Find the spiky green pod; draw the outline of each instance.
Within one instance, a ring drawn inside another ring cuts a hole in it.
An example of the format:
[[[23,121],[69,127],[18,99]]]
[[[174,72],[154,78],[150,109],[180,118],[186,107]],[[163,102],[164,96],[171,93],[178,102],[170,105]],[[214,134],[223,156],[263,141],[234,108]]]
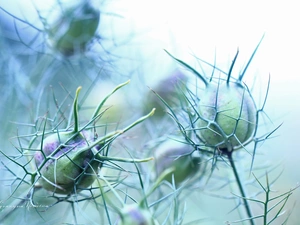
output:
[[[153,158],[141,159],[143,160],[134,159],[130,159],[102,156],[99,151],[103,145],[108,143],[115,139],[118,136],[132,128],[154,114],[155,108],[148,114],[142,117],[123,129],[115,132],[109,133],[100,138],[97,138],[91,128],[79,128],[78,99],[81,87],[77,87],[76,93],[73,104],[73,110],[74,126],[72,130],[68,131],[60,131],[58,130],[45,138],[46,132],[43,132],[41,143],[37,146],[37,150],[34,155],[34,158],[36,170],[32,177],[32,182],[35,182],[36,175],[38,175],[38,183],[45,189],[54,193],[63,194],[67,195],[78,192],[90,186],[97,177],[99,168],[104,160],[113,160],[125,162],[142,162],[151,160]],[[119,89],[129,83],[128,81],[119,85],[99,103],[95,110],[91,119],[88,124],[94,122],[107,99],[111,96]]]
[[[207,145],[220,148],[221,149],[226,149],[230,151],[246,144],[249,139],[252,138],[256,128],[257,122],[256,115],[257,111],[255,103],[250,93],[246,87],[240,83],[227,82],[221,83],[220,82],[216,84],[212,83],[208,84],[200,100],[199,111],[200,118],[198,124],[200,136]]]
[[[34,157],[37,170],[40,177],[39,184],[45,189],[54,193],[63,194],[68,195],[81,190],[90,186],[96,178],[99,167],[102,164],[94,158],[97,153],[96,145],[98,148],[99,146],[94,144],[95,139],[93,133],[89,130],[79,130],[78,107],[78,97],[81,90],[80,86],[76,91],[76,95],[73,104],[73,114],[75,122],[73,131],[58,131],[45,138],[43,137],[41,143],[37,146],[40,150],[35,152]]]
[[[94,37],[99,24],[100,18],[100,11],[92,6],[89,2],[85,2],[67,10],[63,14],[50,28],[48,31],[49,39],[50,42],[53,47],[67,57],[76,53],[85,51],[87,45]]]
[[[101,163],[95,160],[94,152],[98,151],[93,148],[86,150],[90,143],[94,141],[94,135],[89,131],[81,131],[80,133],[76,133],[72,132],[61,132],[58,134],[52,134],[43,140],[42,151],[36,152],[34,157],[36,165],[42,178],[39,181],[40,185],[47,190],[55,193],[64,194],[69,194],[74,192],[78,192],[85,188],[89,187],[94,181],[96,179],[98,170]]]
[[[242,81],[244,75],[261,41],[260,41],[249,60],[244,70],[237,79],[231,77],[233,68],[235,64],[239,51],[238,50],[233,60],[228,73],[222,72],[227,76],[226,80],[219,78],[216,83],[213,76],[209,79],[208,79],[182,60],[176,58],[166,51],[168,55],[169,55],[184,67],[191,71],[204,83],[205,87],[203,94],[199,96],[201,100],[195,113],[199,116],[196,129],[202,141],[209,147],[217,148],[229,152],[244,146],[248,144],[255,134],[257,127],[257,109],[254,101],[248,88]]]

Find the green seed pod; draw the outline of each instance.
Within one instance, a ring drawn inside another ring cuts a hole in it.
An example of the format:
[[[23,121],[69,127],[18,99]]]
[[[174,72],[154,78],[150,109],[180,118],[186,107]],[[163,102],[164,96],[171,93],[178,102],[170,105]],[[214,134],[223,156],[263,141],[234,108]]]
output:
[[[61,17],[52,25],[48,31],[49,39],[50,43],[53,47],[67,57],[76,53],[85,51],[87,45],[94,37],[99,24],[100,16],[100,11],[92,6],[88,0],[65,11]]]
[[[121,211],[120,210],[120,215],[121,219],[118,225],[158,225],[159,223],[155,220],[153,218],[151,212],[147,209],[142,208],[142,207],[137,204],[132,204],[128,205],[125,205]]]
[[[172,184],[172,177],[174,176],[175,183],[178,184],[184,181],[189,178],[193,177],[198,171],[199,173],[201,159],[198,154],[194,150],[192,146],[173,141],[168,141],[157,149],[155,153],[155,157],[156,175],[159,176],[164,171],[171,168],[175,171],[167,175],[164,179]]]
[[[89,131],[82,131],[77,133],[71,132],[61,132],[53,134],[44,139],[42,145],[42,151],[36,152],[34,156],[35,162],[41,176],[39,182],[42,187],[47,190],[55,193],[68,195],[74,192],[78,192],[85,188],[89,187],[94,181],[96,179],[100,164],[100,162],[95,160],[94,152],[96,152],[96,149],[89,149],[89,144],[94,141],[94,135]]]
[[[203,95],[200,96],[200,102],[197,114],[199,117],[197,126],[198,133],[204,144],[210,147],[218,148],[230,152],[233,150],[243,147],[251,141],[257,130],[257,108],[249,90],[242,80],[248,67],[254,56],[262,40],[261,39],[251,56],[244,70],[237,79],[231,77],[233,68],[235,64],[239,51],[238,49],[227,74],[226,82],[219,77],[218,82],[214,83],[213,78],[208,79],[202,75],[189,65],[181,60],[176,58],[166,51],[170,56],[183,66],[194,73],[206,86]]]
[[[229,151],[243,146],[253,137],[257,123],[256,115],[257,111],[255,103],[248,89],[240,83],[226,82],[217,84],[209,83],[204,91],[204,94],[200,97],[199,114],[201,118],[199,120],[199,132],[200,136],[207,145],[223,149],[227,149]]]
[[[78,97],[81,87],[77,87],[76,94],[73,104],[73,116],[75,121],[73,130],[65,132],[59,131],[43,139],[41,143],[37,146],[40,150],[35,153],[34,158],[38,173],[40,177],[39,182],[43,188],[54,193],[69,195],[70,194],[81,191],[83,189],[88,187],[93,183],[97,176],[98,171],[101,164],[98,160],[95,160],[95,156],[98,152],[96,148],[100,147],[94,143],[95,139],[93,132],[89,130],[79,130],[78,107]]]

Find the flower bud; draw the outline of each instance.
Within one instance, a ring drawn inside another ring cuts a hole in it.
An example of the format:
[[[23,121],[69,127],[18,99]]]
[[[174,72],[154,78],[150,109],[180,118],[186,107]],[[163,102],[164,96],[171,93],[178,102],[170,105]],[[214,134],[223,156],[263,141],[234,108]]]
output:
[[[147,101],[144,107],[144,111],[147,112],[154,107],[156,108],[156,112],[153,118],[160,119],[167,114],[166,113],[167,108],[165,104],[159,99],[158,95],[171,107],[178,107],[184,104],[185,98],[181,95],[181,91],[188,81],[188,77],[184,73],[179,70],[175,70],[169,75],[164,79],[157,83],[155,87],[147,93],[146,97]],[[153,91],[156,93],[154,95]]]
[[[156,150],[155,155],[156,172],[157,176],[167,169],[173,168],[175,171],[169,174],[164,179],[172,184],[172,177],[174,176],[175,183],[179,184],[189,178],[193,177],[199,171],[201,158],[198,156],[197,152],[193,152],[194,150],[192,146],[173,141],[168,141],[165,143]]]
[[[253,136],[255,132],[257,123],[256,115],[257,111],[254,100],[246,87],[239,83],[226,82],[217,84],[209,83],[200,99],[199,112],[200,117],[198,125],[199,125],[199,132],[200,136],[206,144],[210,146],[228,150],[229,151],[244,146]]]
[[[145,209],[141,207],[137,204],[131,204],[129,205],[125,205],[123,209],[122,209],[120,213],[121,221],[117,224],[120,225],[158,225],[158,223],[157,221],[153,219],[151,212],[147,209]]]
[[[94,141],[94,136],[92,132],[84,130],[78,133],[70,132],[61,132],[53,134],[44,139],[42,143],[41,151],[36,152],[34,156],[35,162],[41,177],[39,180],[40,185],[47,190],[55,193],[68,195],[74,192],[78,192],[85,188],[89,187],[94,181],[96,179],[100,164],[100,162],[95,160],[93,148],[88,148],[90,143]]]

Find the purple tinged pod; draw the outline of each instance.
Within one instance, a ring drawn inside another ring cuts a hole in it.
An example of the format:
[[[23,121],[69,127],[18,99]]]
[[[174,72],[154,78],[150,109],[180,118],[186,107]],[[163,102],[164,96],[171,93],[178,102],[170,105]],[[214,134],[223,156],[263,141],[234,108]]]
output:
[[[161,174],[166,170],[171,168],[175,171],[166,175],[164,179],[172,184],[173,175],[176,184],[179,184],[184,181],[188,179],[193,177],[198,171],[199,173],[201,159],[197,152],[196,152],[192,146],[174,141],[168,141],[156,149],[155,154],[155,166],[157,178]]]
[[[42,187],[47,190],[55,193],[68,195],[72,193],[81,191],[83,189],[88,187],[93,183],[97,176],[98,171],[101,163],[95,159],[94,153],[98,151],[93,148],[89,148],[89,144],[94,141],[94,136],[92,132],[84,130],[78,133],[70,132],[63,132],[52,134],[43,140],[42,151],[36,152],[34,156],[35,162],[41,176],[39,182]]]
[[[121,209],[120,214],[121,219],[118,225],[159,225],[159,224],[152,216],[151,212],[147,209],[143,208],[137,204],[128,204],[130,205],[126,205]]]
[[[79,87],[76,92],[73,104],[73,114],[75,122],[73,131],[58,131],[43,139],[38,146],[39,151],[35,153],[34,158],[37,169],[37,173],[39,174],[39,184],[45,189],[54,193],[69,195],[76,192],[80,192],[81,190],[90,186],[97,177],[98,171],[101,165],[100,161],[95,158],[98,152],[94,143],[95,139],[94,134],[89,130],[79,130],[78,107],[78,97],[81,87]]]
[[[151,108],[156,107],[156,112],[153,118],[160,119],[166,115],[167,106],[159,99],[161,98],[171,107],[178,107],[181,105],[185,104],[185,99],[180,92],[183,90],[183,86],[187,85],[188,78],[183,72],[179,70],[175,70],[169,75],[158,83],[157,82],[156,86],[152,88],[154,89],[149,91],[146,97],[147,101],[144,107],[145,112],[149,111]],[[157,96],[159,94],[160,98]]]

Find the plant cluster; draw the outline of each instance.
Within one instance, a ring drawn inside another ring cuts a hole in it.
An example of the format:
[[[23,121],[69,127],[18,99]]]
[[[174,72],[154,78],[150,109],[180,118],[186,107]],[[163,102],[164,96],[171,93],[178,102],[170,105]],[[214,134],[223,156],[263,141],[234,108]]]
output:
[[[5,133],[16,134],[10,140],[11,144],[0,146],[1,174],[0,224],[26,223],[31,224],[109,224],[128,225],[189,224],[218,224],[220,220],[206,214],[206,205],[197,203],[197,207],[191,206],[196,202],[210,198],[225,204],[230,217],[224,224],[288,224],[290,211],[286,212],[289,200],[297,186],[284,192],[273,192],[273,186],[281,174],[273,176],[280,167],[266,164],[258,166],[259,148],[272,138],[281,125],[273,126],[265,133],[260,132],[261,128],[273,123],[265,111],[270,83],[269,79],[263,103],[259,105],[252,92],[243,79],[263,39],[260,40],[242,71],[236,77],[234,71],[239,53],[238,49],[227,71],[222,70],[216,62],[212,64],[202,59],[196,58],[198,65],[206,65],[211,71],[210,75],[207,69],[203,73],[166,50],[166,55],[177,64],[170,76],[155,87],[144,87],[147,91],[140,93],[142,101],[138,101],[136,77],[129,73],[124,76],[116,75],[115,65],[123,65],[124,56],[115,54],[102,37],[102,23],[107,15],[98,1],[88,0],[74,4],[58,2],[47,14],[35,8],[39,19],[39,26],[14,15],[0,5],[0,12],[15,21],[11,38],[3,38],[10,33],[3,29],[4,36],[0,40],[4,52],[15,56],[10,58],[0,52],[1,61],[18,65],[26,71],[26,75],[17,70],[13,73],[2,62],[0,66],[8,78],[3,79],[5,91],[13,91],[12,96],[6,95],[1,96],[4,104],[15,112],[5,116],[2,107],[0,113]],[[21,25],[30,28],[36,35],[28,41],[23,35]],[[26,67],[26,63],[38,63],[34,69]],[[15,50],[26,49],[25,57]],[[52,21],[46,18],[55,14],[56,19]],[[116,83],[115,87],[107,92],[107,87]],[[16,123],[6,122],[7,118],[12,118]],[[3,136],[1,143],[7,142],[7,137]],[[133,79],[124,82],[129,76]],[[24,108],[31,111],[26,113]]]

